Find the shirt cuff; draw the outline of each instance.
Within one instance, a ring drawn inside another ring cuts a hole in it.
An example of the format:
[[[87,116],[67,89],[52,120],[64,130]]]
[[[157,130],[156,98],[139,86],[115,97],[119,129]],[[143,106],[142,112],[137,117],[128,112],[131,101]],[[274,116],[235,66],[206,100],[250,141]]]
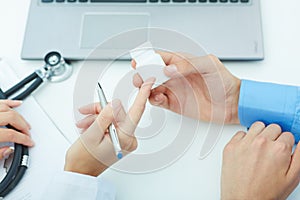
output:
[[[56,173],[51,182],[47,188],[45,195],[48,199],[70,199],[74,200],[89,199],[114,200],[116,192],[114,187],[108,182],[104,180],[100,176],[96,177],[70,172],[65,171],[61,171]]]
[[[299,91],[299,87],[269,83],[259,82],[247,80],[242,80],[239,99],[238,114],[241,125],[243,125],[249,128],[254,122],[258,121],[262,121],[267,125],[273,123],[279,124],[283,131],[290,131],[294,134],[296,142],[298,142],[300,138],[300,117],[300,107],[299,103],[300,99]]]

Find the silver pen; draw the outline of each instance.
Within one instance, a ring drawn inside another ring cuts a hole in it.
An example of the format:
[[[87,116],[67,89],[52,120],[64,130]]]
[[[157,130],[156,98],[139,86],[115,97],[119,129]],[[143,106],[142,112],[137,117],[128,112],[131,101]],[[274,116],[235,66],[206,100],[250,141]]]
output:
[[[115,127],[112,122],[109,127],[109,132],[114,148],[117,158],[120,159],[123,157],[122,151],[118,137],[117,132]],[[102,88],[99,82],[98,84],[98,88],[97,90],[100,104],[102,109],[107,105],[107,100],[104,93]]]

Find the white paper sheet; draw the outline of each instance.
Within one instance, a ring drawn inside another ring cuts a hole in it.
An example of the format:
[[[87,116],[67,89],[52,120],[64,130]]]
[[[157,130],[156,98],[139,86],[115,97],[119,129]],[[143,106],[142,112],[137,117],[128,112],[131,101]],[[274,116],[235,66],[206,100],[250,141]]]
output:
[[[151,43],[147,42],[130,51],[130,56],[131,54],[132,59],[134,59],[136,63],[136,70],[140,75],[144,81],[151,77],[155,77],[156,78],[155,85],[156,86],[161,84],[169,80],[170,78],[165,75],[163,71],[164,67],[166,66],[161,56],[155,52]]]

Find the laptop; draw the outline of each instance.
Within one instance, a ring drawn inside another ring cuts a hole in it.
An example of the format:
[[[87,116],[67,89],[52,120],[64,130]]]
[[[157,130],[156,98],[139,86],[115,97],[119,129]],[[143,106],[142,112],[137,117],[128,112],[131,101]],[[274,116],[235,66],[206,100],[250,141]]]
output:
[[[42,59],[46,53],[53,50],[58,51],[67,59],[71,60],[94,59],[109,59],[113,58],[113,49],[132,49],[149,39],[149,33],[142,32],[136,35],[135,39],[125,44],[121,42],[111,42],[104,45],[100,45],[110,40],[114,36],[132,30],[145,30],[152,27],[175,31],[191,39],[205,48],[207,52],[214,54],[223,60],[260,60],[264,58],[260,7],[260,0],[32,0],[29,11],[26,29],[21,56],[24,59]],[[100,48],[102,53],[93,56],[89,56],[95,48]]]

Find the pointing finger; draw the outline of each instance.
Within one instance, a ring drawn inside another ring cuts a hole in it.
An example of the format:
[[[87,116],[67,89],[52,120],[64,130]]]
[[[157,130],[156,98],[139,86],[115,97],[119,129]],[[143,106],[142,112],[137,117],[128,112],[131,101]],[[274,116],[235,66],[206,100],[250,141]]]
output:
[[[137,125],[144,111],[147,100],[150,95],[151,89],[155,81],[155,78],[149,78],[142,86],[139,91],[135,100],[132,106],[129,110],[127,118],[132,124]]]

